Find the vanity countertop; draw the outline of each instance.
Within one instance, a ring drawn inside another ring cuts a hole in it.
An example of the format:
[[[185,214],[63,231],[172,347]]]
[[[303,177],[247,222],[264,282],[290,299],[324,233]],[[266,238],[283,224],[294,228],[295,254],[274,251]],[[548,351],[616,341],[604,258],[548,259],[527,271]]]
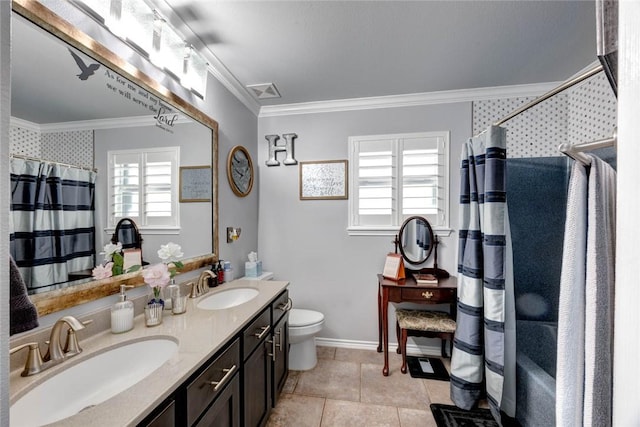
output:
[[[162,324],[154,327],[145,327],[143,314],[136,316],[134,330],[121,334],[112,334],[109,329],[84,339],[79,335],[83,353],[42,373],[27,377],[20,377],[21,368],[10,373],[10,387],[11,403],[28,391],[31,386],[46,380],[49,376],[101,351],[131,341],[161,336],[177,338],[178,342],[178,352],[156,371],[125,391],[102,403],[51,425],[70,427],[79,426],[83,427],[118,426],[136,425],[212,356],[233,338],[254,316],[271,303],[274,298],[287,288],[289,282],[281,281],[236,280],[211,290],[203,296],[193,299],[188,299],[186,313],[179,315],[172,315],[169,311],[165,311]],[[203,310],[196,308],[197,302],[213,293],[237,287],[247,287],[259,289],[259,293],[255,298],[243,304],[225,310]]]

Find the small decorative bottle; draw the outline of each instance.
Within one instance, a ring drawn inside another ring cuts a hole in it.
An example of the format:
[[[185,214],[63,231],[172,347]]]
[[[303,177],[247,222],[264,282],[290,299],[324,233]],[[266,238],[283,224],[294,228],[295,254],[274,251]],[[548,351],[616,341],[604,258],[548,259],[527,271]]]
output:
[[[225,261],[224,264],[224,272],[225,282],[229,282],[234,280],[234,275],[232,266],[230,261]]]
[[[218,277],[217,266],[216,264],[212,264],[211,269],[211,271],[215,277],[210,276],[207,278],[208,282],[208,286],[211,288],[216,287],[218,284]]]
[[[217,271],[218,285],[225,283],[224,269],[222,265],[223,260],[219,260],[218,263],[217,267]]]
[[[178,286],[175,282],[175,278],[171,278],[169,284],[164,291],[164,309],[167,310],[172,310],[173,300],[173,296],[175,292],[175,289],[179,287]]]
[[[128,301],[126,295],[126,289],[134,286],[120,285],[120,290],[119,301],[111,307],[111,331],[115,334],[127,332],[134,328],[134,305],[132,301]]]

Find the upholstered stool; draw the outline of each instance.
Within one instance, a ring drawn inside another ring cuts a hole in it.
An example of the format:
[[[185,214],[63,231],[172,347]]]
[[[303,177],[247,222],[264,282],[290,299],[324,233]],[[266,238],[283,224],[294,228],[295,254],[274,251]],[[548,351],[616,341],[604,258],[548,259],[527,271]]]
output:
[[[396,330],[399,344],[397,352],[402,355],[402,362],[401,373],[407,373],[406,354],[406,344],[408,336],[417,336],[436,337],[442,339],[442,347],[441,349],[442,357],[447,357],[446,352],[445,343],[448,338],[452,344],[457,322],[447,313],[438,311],[399,309],[396,312]]]

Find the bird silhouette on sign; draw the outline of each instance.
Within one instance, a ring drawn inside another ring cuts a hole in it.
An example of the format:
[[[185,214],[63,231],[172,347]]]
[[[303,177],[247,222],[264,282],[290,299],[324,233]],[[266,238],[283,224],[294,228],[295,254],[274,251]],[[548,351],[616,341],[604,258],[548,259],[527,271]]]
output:
[[[80,80],[87,80],[90,76],[94,74],[96,70],[100,67],[100,64],[94,63],[87,65],[76,53],[69,49],[69,51],[80,69],[81,73],[77,75]]]

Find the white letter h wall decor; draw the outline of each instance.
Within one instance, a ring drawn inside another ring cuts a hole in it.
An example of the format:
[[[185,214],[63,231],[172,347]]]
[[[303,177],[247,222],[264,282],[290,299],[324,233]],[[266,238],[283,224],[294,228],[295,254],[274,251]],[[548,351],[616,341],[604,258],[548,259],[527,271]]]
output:
[[[282,151],[286,151],[286,159],[282,162],[286,165],[294,165],[298,163],[294,156],[294,147],[293,143],[295,138],[297,138],[297,134],[292,133],[282,135],[286,142],[284,146],[277,145],[276,143],[279,138],[279,135],[266,135],[265,138],[269,144],[269,159],[265,162],[267,166],[279,166],[280,162],[276,158],[276,153]]]

